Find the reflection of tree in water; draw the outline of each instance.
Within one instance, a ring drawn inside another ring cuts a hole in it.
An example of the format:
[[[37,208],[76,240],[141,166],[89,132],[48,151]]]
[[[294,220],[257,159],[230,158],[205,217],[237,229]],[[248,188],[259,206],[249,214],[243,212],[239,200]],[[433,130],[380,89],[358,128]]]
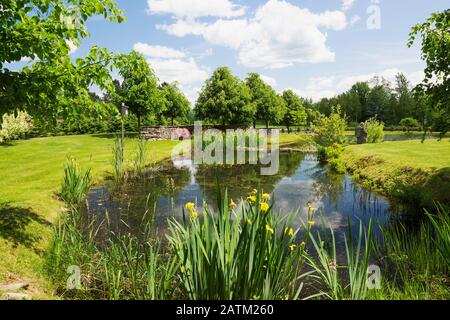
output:
[[[266,192],[272,193],[277,183],[284,177],[289,177],[294,175],[304,158],[304,154],[298,153],[291,154],[280,154],[279,163],[279,170],[277,174],[270,176],[263,176],[260,174],[262,165],[252,165],[248,164],[242,165],[202,165],[198,166],[197,171],[195,175],[196,181],[204,193],[206,197],[205,201],[211,205],[216,205],[216,197],[217,181],[222,188],[227,188],[229,197],[237,200],[241,198],[245,198],[250,191],[259,186]]]
[[[338,200],[342,195],[345,190],[345,185],[343,182],[345,178],[345,175],[339,174],[335,174],[328,172],[326,168],[316,171],[310,176],[314,179],[313,188],[315,197],[317,201],[321,200],[325,196],[327,196],[330,203],[337,203]]]
[[[178,193],[190,183],[191,179],[191,174],[189,168],[184,167],[180,168],[175,168],[171,162],[167,162],[157,171],[147,171],[144,175],[131,179],[125,184],[120,187],[119,192],[116,192],[113,201],[114,212],[119,218],[117,221],[124,220],[131,230],[137,230],[140,225],[144,225],[143,220],[153,219],[159,200],[163,197],[170,199],[174,198]]]

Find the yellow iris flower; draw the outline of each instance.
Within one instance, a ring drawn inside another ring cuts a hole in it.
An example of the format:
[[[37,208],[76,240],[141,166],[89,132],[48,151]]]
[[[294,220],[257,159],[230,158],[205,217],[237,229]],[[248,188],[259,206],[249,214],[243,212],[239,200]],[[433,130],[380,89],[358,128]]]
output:
[[[266,203],[264,202],[260,204],[260,210],[262,213],[266,213],[269,209],[269,205]]]
[[[274,234],[274,230],[267,224],[265,227],[265,231],[268,233],[270,233]]]
[[[195,204],[191,202],[187,203],[186,203],[185,207],[188,211],[192,212],[191,211],[195,210]]]
[[[271,200],[271,195],[266,193],[265,193],[263,194],[262,195],[262,200],[269,201]]]

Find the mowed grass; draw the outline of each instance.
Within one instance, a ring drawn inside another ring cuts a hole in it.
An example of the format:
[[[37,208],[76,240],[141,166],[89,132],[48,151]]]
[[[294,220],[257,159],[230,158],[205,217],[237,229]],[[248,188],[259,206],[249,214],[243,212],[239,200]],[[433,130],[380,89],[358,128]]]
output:
[[[19,281],[30,281],[30,292],[37,298],[43,298],[50,297],[51,293],[42,275],[42,258],[51,233],[51,225],[64,205],[57,197],[63,176],[63,167],[67,157],[71,156],[75,157],[82,168],[91,168],[93,177],[96,184],[100,184],[112,173],[112,147],[114,140],[114,135],[84,135],[82,136],[72,136],[41,138],[14,142],[10,145],[0,147],[0,283]],[[173,147],[180,142],[176,141],[148,141],[147,146],[147,163],[151,164],[169,158]],[[126,139],[125,146],[125,161],[132,161],[136,147],[136,142],[131,139]]]
[[[386,142],[374,144],[353,145],[345,147],[345,150],[360,158],[370,156],[377,156],[395,166],[410,166],[416,168],[433,168],[438,169],[450,167],[450,142],[447,138],[440,141],[436,140],[425,140],[423,144],[420,140],[398,141]]]
[[[385,142],[376,144],[354,145],[345,147],[343,156],[346,167],[360,183],[370,189],[380,191],[392,198],[398,200],[417,212],[423,212],[422,207],[434,211],[436,201],[446,206],[450,206],[450,143],[449,139],[438,140],[432,139],[422,143],[418,140]]]

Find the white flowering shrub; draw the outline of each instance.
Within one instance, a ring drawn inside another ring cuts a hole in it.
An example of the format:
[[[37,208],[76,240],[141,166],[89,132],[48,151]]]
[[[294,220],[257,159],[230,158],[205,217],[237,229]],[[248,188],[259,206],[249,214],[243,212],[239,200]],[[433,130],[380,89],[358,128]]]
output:
[[[18,111],[16,117],[14,113],[10,114],[3,114],[0,132],[0,144],[12,140],[23,138],[32,128],[32,119],[30,115],[26,112],[22,111]]]

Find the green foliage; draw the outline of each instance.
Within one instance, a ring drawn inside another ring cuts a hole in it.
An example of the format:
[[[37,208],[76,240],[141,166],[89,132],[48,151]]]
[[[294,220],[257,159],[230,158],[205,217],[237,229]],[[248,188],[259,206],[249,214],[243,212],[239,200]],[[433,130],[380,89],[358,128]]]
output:
[[[419,122],[416,119],[410,117],[404,118],[398,124],[404,128],[404,130],[408,131],[408,132],[412,130],[412,129],[419,128],[420,126]]]
[[[122,181],[125,177],[124,162],[124,141],[118,138],[116,138],[113,145],[112,152],[113,158],[112,162],[113,168],[113,176],[116,182],[118,182]]]
[[[374,118],[373,118],[366,120],[364,123],[364,127],[367,133],[367,143],[376,143],[383,142],[384,138],[384,124]]]
[[[80,204],[83,201],[92,185],[91,170],[82,171],[78,166],[77,161],[73,158],[69,158],[66,163],[64,167],[64,177],[61,189],[60,195],[64,202],[69,205],[72,206]]]
[[[352,299],[353,300],[363,300],[368,297],[369,291],[366,284],[367,276],[367,270],[373,248],[372,241],[372,219],[367,229],[363,228],[362,222],[360,222],[356,243],[352,233],[352,227],[349,220],[348,225],[348,232],[345,240],[346,254],[346,265],[342,262],[338,261],[338,256],[336,250],[336,241],[333,229],[331,227],[329,234],[324,229],[323,236],[318,232],[316,236],[311,233],[310,238],[314,251],[313,255],[307,253],[306,257],[310,265],[316,273],[311,278],[318,280],[321,285],[325,286],[325,289],[311,297],[323,296],[329,299],[336,300]],[[345,284],[344,275],[348,275],[348,285]]]
[[[227,193],[222,197],[219,191],[218,200],[218,212],[216,216],[205,204],[203,208],[202,220],[200,220],[194,204],[190,203],[186,205],[189,217],[181,223],[174,220],[170,221],[170,234],[169,239],[181,264],[181,271],[183,283],[190,299],[281,299],[285,298],[292,299],[297,297],[302,287],[299,281],[300,272],[303,261],[302,256],[304,245],[297,246],[294,242],[296,232],[291,227],[294,217],[290,217],[284,224],[278,214],[274,214],[268,196],[255,191],[247,198],[248,204],[242,205],[236,210],[231,209],[236,205],[228,202]],[[308,225],[306,231],[307,235],[311,227]]]
[[[2,14],[0,18],[2,29],[0,40],[3,45],[3,49],[0,53],[0,69],[4,63],[18,61],[25,57],[48,61],[67,55],[70,49],[69,41],[78,46],[79,40],[88,36],[86,25],[87,18],[97,15],[102,15],[111,21],[118,22],[124,21],[123,12],[117,8],[115,0],[89,0],[85,1],[75,0],[62,1],[58,0],[34,0],[32,1],[2,1]]]
[[[130,54],[123,54],[118,56],[117,65],[120,75],[123,79],[122,83],[115,82],[114,90],[110,95],[114,97],[115,103],[120,107],[122,103],[128,107],[130,112],[136,115],[138,119],[138,127],[141,128],[141,118],[149,114],[160,114],[164,106],[164,102],[162,94],[158,89],[158,80],[154,72],[150,67],[144,56],[133,50]]]
[[[290,127],[295,126],[305,126],[306,124],[307,116],[305,108],[302,99],[291,90],[284,91],[282,96],[284,100],[286,108],[286,112],[284,116],[283,122],[288,129],[288,134],[290,130]]]
[[[450,82],[450,70],[449,72],[450,58],[448,53],[450,50],[450,8],[439,12],[433,13],[429,19],[424,23],[415,25],[412,29],[408,43],[411,48],[415,42],[417,37],[421,37],[422,57],[426,64],[425,73],[425,78],[422,83],[417,86],[417,91],[427,93],[431,98],[433,102],[432,108],[433,112],[434,125],[444,134],[450,130],[450,102],[449,98]]]
[[[435,233],[434,242],[434,248],[439,251],[443,259],[448,262],[450,259],[450,214],[449,210],[444,208],[444,206],[438,203],[436,206],[436,214],[434,215],[427,211],[426,213],[432,224],[434,228]],[[450,272],[449,267],[447,264],[447,272]],[[444,264],[441,265],[444,266]]]
[[[10,114],[4,114],[2,118],[2,122],[0,126],[0,144],[7,142],[11,140],[16,140],[25,137],[26,134],[29,133],[33,126],[31,116],[27,112],[17,111],[17,117],[14,113]]]
[[[346,173],[346,167],[342,156],[343,150],[342,145],[336,144],[331,145],[333,146],[325,147],[318,147],[318,159],[323,162],[328,162],[330,168],[333,172],[338,173]]]
[[[396,77],[395,83],[391,83],[385,79],[376,77],[367,82],[358,82],[353,85],[351,89],[333,98],[325,98],[314,104],[316,110],[328,116],[332,113],[332,108],[336,105],[341,105],[344,112],[355,126],[360,123],[372,118],[380,120],[389,125],[397,125],[402,118],[409,117],[413,117],[420,120],[422,125],[430,121],[432,117],[430,110],[431,101],[430,97],[422,92],[415,91],[412,87],[410,82],[403,73],[398,73]]]
[[[164,82],[161,86],[162,94],[164,98],[165,111],[163,112],[163,116],[171,120],[172,127],[176,118],[180,118],[181,121],[186,122],[188,116],[190,111],[190,102],[179,88],[178,88],[176,83],[170,84]]]
[[[341,114],[341,110],[340,106],[336,106],[338,107],[333,108],[331,115],[328,117],[322,114],[318,114],[314,122],[313,128],[315,135],[315,140],[318,145],[328,147],[326,146],[331,146],[334,144],[342,144],[345,138],[346,122],[346,116]]]
[[[279,97],[273,88],[262,80],[259,74],[255,73],[250,73],[245,81],[251,93],[251,102],[255,105],[257,110],[254,123],[255,124],[257,119],[265,122],[267,128],[270,123],[280,123],[283,119],[285,112],[285,104],[283,99]]]
[[[415,226],[408,225],[402,222],[382,228],[382,241],[375,242],[375,255],[382,264],[386,274],[388,283],[383,290],[388,297],[394,295],[402,299],[406,297],[410,299],[447,299],[450,295],[448,288],[448,278],[450,271],[448,262],[450,258],[450,216],[448,210],[441,205],[437,204],[433,214],[426,211],[428,219],[420,222]]]
[[[95,225],[101,225],[105,228],[106,223],[100,223],[95,221],[89,222],[84,221],[78,212],[72,211],[55,225],[52,238],[46,254],[45,265],[46,272],[56,290],[65,298],[92,299],[106,299],[119,300],[123,299],[160,300],[175,298],[177,288],[175,274],[177,270],[177,261],[163,252],[160,245],[150,237],[151,222],[143,221],[140,233],[142,239],[132,236],[129,232],[124,235],[118,235],[110,230],[106,230],[107,238],[102,241],[99,234],[101,230]],[[68,266],[78,266],[81,270],[81,286],[79,290],[67,288],[67,270]]]
[[[86,23],[89,18],[96,15],[101,15],[113,22],[120,22],[125,19],[113,0],[89,0],[85,1],[75,0],[62,1],[58,0],[36,0],[32,1],[3,1],[0,19],[2,30],[0,37],[2,48],[0,52],[0,113],[8,112],[17,108],[26,109],[32,115],[56,119],[56,114],[60,113],[62,109],[71,107],[70,101],[88,98],[88,87],[95,82],[102,88],[110,78],[109,73],[112,56],[105,50],[94,46],[89,53],[87,57],[73,62],[69,56],[70,45],[80,45],[80,40],[88,36]],[[27,66],[20,71],[12,71],[4,68],[4,64],[22,60],[22,58],[30,58],[33,63],[31,67]]]
[[[138,139],[137,144],[137,148],[134,161],[133,160],[135,174],[140,175],[143,171],[145,169],[147,154],[146,140],[141,136]]]
[[[213,74],[211,78],[207,79],[205,86],[202,88],[194,110],[196,119],[209,121],[211,123],[224,125],[231,124],[249,124],[253,121],[256,111],[256,105],[251,103],[251,94],[249,89],[243,82],[233,75],[227,67],[219,67]]]

